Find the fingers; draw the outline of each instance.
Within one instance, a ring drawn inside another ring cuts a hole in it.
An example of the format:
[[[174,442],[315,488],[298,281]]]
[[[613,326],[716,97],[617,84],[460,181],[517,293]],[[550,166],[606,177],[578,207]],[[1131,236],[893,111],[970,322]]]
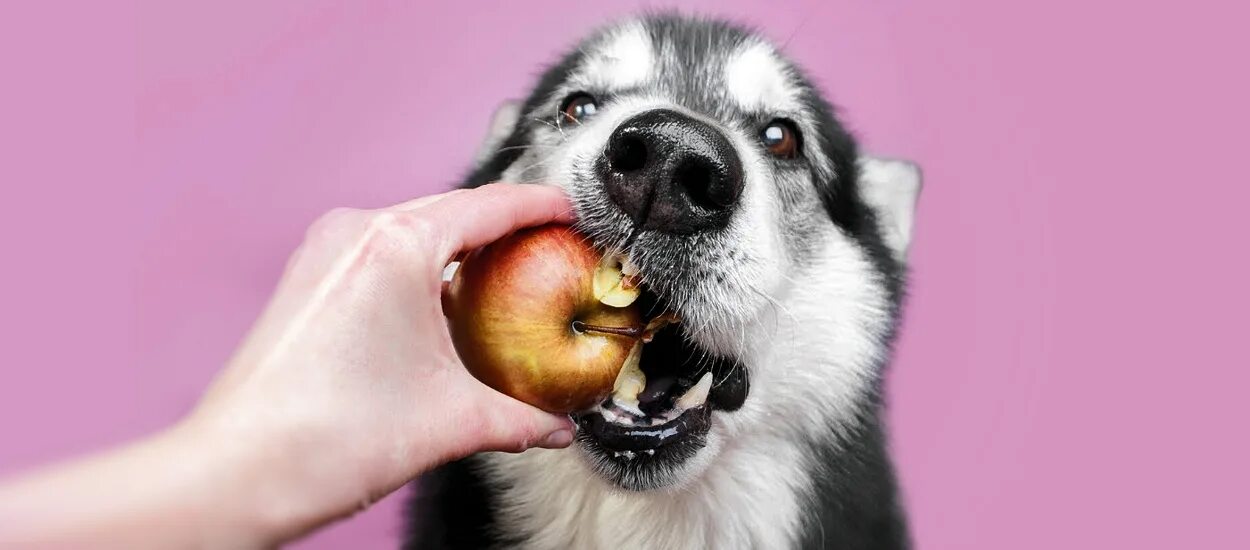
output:
[[[438,194],[417,198],[391,207],[392,210],[412,211],[433,204],[450,197],[458,194],[471,191],[470,189],[456,189],[450,191]]]
[[[479,446],[479,451],[495,451],[518,452],[534,447],[549,448],[564,448],[572,443],[574,435],[573,423],[567,416],[552,414],[500,394],[494,394],[483,409],[488,427]]]
[[[491,184],[479,188],[443,196],[440,200],[424,204],[422,212],[427,213],[434,224],[445,232],[447,249],[445,261],[449,261],[456,253],[486,245],[518,229],[552,223],[570,223],[572,219],[572,207],[564,193],[556,187],[541,185]]]
[[[439,251],[439,260],[445,265],[463,253],[497,240],[518,229],[552,223],[570,223],[574,220],[571,203],[559,188],[543,185],[494,183],[471,189],[460,189],[407,201],[375,212],[404,212],[423,218],[428,227],[436,228],[444,249]]]

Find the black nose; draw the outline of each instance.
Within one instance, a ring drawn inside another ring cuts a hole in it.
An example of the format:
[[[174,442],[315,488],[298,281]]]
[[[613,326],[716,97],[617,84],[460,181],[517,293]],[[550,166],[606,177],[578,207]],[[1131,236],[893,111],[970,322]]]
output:
[[[743,189],[742,164],[732,145],[720,131],[706,123],[674,111],[660,109],[641,113],[621,123],[609,138],[603,157],[596,164],[611,199],[643,229],[680,234],[687,234],[725,227]]]

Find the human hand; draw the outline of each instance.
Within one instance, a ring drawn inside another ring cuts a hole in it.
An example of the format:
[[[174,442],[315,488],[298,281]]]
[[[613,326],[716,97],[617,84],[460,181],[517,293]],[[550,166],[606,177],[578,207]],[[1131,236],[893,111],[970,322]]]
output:
[[[438,464],[479,451],[520,451],[532,446],[561,447],[571,444],[574,429],[569,418],[546,413],[489,389],[468,374],[454,352],[441,309],[442,271],[455,254],[487,244],[521,227],[570,221],[569,203],[555,187],[496,185],[427,197],[382,210],[335,210],[316,222],[290,260],[267,310],[193,413],[175,427],[130,445],[0,484],[0,547],[207,547],[251,548],[273,546],[362,508]]]
[[[479,247],[521,227],[569,221],[569,204],[555,187],[498,184],[419,199],[383,210],[334,210],[317,221],[291,259],[266,312],[182,429],[215,448],[208,453],[223,457],[224,465],[246,464],[239,484],[253,487],[271,516],[260,520],[262,530],[278,530],[285,539],[374,501],[436,465],[479,451],[520,451],[532,446],[563,447],[571,442],[574,430],[568,418],[549,414],[494,391],[470,376],[456,356],[448,334],[440,302],[443,269],[457,253]]]

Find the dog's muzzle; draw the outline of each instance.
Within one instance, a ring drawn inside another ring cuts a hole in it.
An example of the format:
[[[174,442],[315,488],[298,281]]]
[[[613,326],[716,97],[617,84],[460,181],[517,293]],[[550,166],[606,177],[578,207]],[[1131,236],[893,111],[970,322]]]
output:
[[[609,138],[603,156],[596,162],[596,169],[611,200],[631,218],[639,229],[676,234],[689,234],[726,227],[744,187],[742,164],[732,144],[719,130],[704,122],[669,109],[654,109],[634,116],[621,123]]]
[[[679,254],[700,237],[727,227],[742,197],[745,183],[743,163],[734,145],[718,126],[672,109],[652,109],[627,118],[613,129],[593,167],[611,203],[630,219],[632,227],[612,226],[619,232],[629,231],[627,251],[638,263],[643,279],[637,307],[649,316],[670,313],[682,318],[684,312],[668,303],[663,288],[651,286],[653,280],[676,286],[706,284],[668,262],[659,264],[647,258]],[[650,490],[668,483],[663,475],[689,460],[708,444],[716,411],[731,412],[741,408],[750,389],[747,369],[735,359],[706,351],[686,336],[680,323],[659,329],[642,349],[638,365],[645,385],[637,395],[618,400],[615,394],[594,408],[574,414],[579,427],[578,440],[597,472],[626,490]]]

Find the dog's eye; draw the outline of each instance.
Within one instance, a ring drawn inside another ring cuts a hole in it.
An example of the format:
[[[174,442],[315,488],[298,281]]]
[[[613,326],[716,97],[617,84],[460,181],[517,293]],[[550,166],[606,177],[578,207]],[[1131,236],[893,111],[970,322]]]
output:
[[[784,159],[791,159],[797,156],[799,149],[799,134],[791,121],[782,119],[776,119],[764,127],[760,135],[760,139],[770,154],[776,157]]]
[[[597,112],[597,104],[593,96],[583,92],[577,92],[567,97],[562,104],[561,111],[564,123],[579,123],[592,116]]]

